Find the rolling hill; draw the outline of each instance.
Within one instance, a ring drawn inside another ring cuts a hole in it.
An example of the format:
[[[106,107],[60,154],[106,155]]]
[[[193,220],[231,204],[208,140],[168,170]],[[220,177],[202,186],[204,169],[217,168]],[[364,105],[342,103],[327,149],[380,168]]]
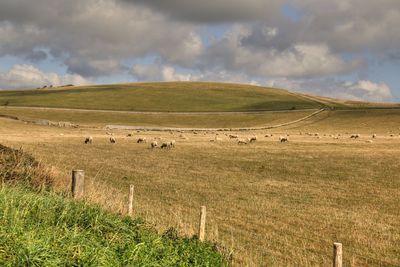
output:
[[[18,91],[6,91],[0,92],[0,105],[40,107],[51,107],[81,109],[106,110],[141,111],[180,112],[219,112],[242,111],[284,110],[299,109],[315,109],[324,106],[321,102],[291,93],[285,90],[246,85],[219,83],[193,82],[167,82],[163,83],[144,83],[88,86]]]

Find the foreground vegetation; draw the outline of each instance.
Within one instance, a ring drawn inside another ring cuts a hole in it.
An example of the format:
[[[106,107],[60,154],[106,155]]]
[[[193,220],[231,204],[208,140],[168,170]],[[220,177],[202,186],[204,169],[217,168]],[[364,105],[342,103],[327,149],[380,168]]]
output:
[[[19,151],[0,146],[0,176],[3,183],[0,189],[0,266],[7,266],[227,266],[227,262],[210,243],[202,243],[196,238],[180,238],[174,229],[170,229],[160,236],[140,219],[134,220],[109,213],[98,207],[88,206],[82,202],[75,202],[48,190],[51,183],[49,173],[31,157]]]

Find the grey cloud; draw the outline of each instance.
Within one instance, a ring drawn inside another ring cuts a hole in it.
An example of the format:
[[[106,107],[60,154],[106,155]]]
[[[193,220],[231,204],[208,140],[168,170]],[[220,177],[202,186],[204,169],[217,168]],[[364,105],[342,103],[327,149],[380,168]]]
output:
[[[39,51],[33,51],[26,56],[25,58],[30,61],[35,63],[38,62],[42,61],[47,59],[47,53],[41,50],[37,50]]]
[[[52,60],[65,64],[69,73],[90,77],[110,75],[127,71],[123,60],[155,56],[166,66],[175,66],[191,69],[195,74],[190,77],[217,79],[214,74],[229,80],[235,75],[243,76],[242,80],[256,80],[271,77],[303,78],[350,74],[365,67],[364,53],[369,50],[370,56],[393,60],[399,57],[397,52],[389,55],[389,51],[397,51],[400,46],[400,6],[398,0],[365,1],[361,0],[324,1],[316,0],[215,0],[211,1],[185,0],[68,0],[0,0],[0,56],[11,55],[27,59],[33,62],[45,59],[44,50]],[[222,37],[218,36],[207,45],[203,41],[204,29],[217,23],[231,23],[232,28]],[[288,3],[302,14],[296,22],[285,16],[282,11]],[[164,70],[165,77],[185,79],[168,67],[157,70],[159,76]],[[343,55],[351,55],[351,60]],[[141,76],[146,76],[142,69]],[[152,68],[144,68],[150,72]]]
[[[390,101],[394,100],[394,97],[389,86],[384,83],[377,83],[369,80],[349,81],[345,81],[338,79],[331,78],[315,79],[296,79],[292,80],[283,78],[283,79],[270,80],[267,85],[281,88],[285,88],[302,92],[311,93],[318,95],[336,98],[340,99],[359,100],[376,101],[374,102]]]
[[[95,76],[107,74],[105,61],[120,61],[127,58],[143,57],[149,54],[157,54],[174,63],[189,65],[200,52],[202,48],[202,43],[196,32],[196,27],[168,20],[165,16],[154,13],[144,8],[131,6],[127,9],[126,4],[119,1],[106,1],[90,0],[84,1],[72,0],[68,1],[54,0],[40,0],[36,1],[22,0],[5,0],[0,3],[0,35],[9,37],[0,39],[0,55],[12,55],[31,58],[37,48],[45,48],[49,50],[51,55],[65,64],[70,72],[76,73],[87,76]],[[110,73],[114,73],[116,64],[108,64]]]
[[[279,17],[281,13],[280,8],[285,1],[281,0],[271,0],[267,1],[263,0],[249,0],[245,1],[241,0],[216,0],[210,1],[188,0],[171,0],[167,1],[163,0],[122,0],[128,3],[138,4],[152,8],[154,11],[166,14],[174,19],[206,24],[213,23],[223,23],[245,21],[252,21],[261,19],[268,20]]]

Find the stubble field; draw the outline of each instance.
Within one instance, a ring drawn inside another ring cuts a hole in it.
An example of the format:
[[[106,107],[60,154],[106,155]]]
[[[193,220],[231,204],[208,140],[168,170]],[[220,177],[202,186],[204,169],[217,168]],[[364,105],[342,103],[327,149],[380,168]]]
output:
[[[365,111],[338,111],[326,112],[299,124],[269,131],[237,132],[240,138],[257,135],[258,139],[255,143],[240,146],[234,139],[229,139],[224,132],[217,132],[221,141],[209,142],[217,136],[215,132],[202,133],[134,132],[132,137],[127,137],[128,131],[112,131],[118,142],[114,145],[110,144],[105,130],[98,128],[62,128],[33,125],[0,118],[0,143],[16,147],[21,147],[35,156],[49,166],[54,166],[53,172],[58,176],[58,190],[69,191],[70,173],[72,169],[85,169],[87,201],[98,203],[115,212],[126,212],[126,204],[130,183],[135,185],[134,216],[140,216],[157,227],[161,231],[175,226],[181,234],[192,235],[197,231],[199,209],[201,205],[207,206],[207,239],[217,241],[232,251],[235,266],[330,266],[333,242],[343,242],[345,266],[396,266],[400,264],[399,250],[400,234],[400,165],[398,161],[400,154],[400,112],[396,110],[370,110]],[[149,140],[176,140],[176,148],[170,150],[150,149],[148,144],[136,144],[137,138],[144,136]],[[92,135],[95,142],[91,145],[83,145],[84,136]],[[278,143],[278,136],[289,134],[289,143]],[[350,135],[356,133],[362,134],[360,139],[350,139]],[[370,137],[377,132],[377,138]]]

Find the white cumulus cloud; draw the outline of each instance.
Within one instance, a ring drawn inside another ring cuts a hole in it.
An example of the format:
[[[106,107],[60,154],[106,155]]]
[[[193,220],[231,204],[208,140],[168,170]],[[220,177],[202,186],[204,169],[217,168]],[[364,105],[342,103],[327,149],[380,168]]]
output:
[[[72,74],[60,75],[56,73],[45,73],[40,70],[32,65],[22,64],[18,64],[12,66],[8,71],[4,72],[0,72],[0,89],[19,89],[41,87],[45,85],[49,85],[58,86],[68,84],[81,85],[88,84],[89,81],[81,76],[76,74]]]

